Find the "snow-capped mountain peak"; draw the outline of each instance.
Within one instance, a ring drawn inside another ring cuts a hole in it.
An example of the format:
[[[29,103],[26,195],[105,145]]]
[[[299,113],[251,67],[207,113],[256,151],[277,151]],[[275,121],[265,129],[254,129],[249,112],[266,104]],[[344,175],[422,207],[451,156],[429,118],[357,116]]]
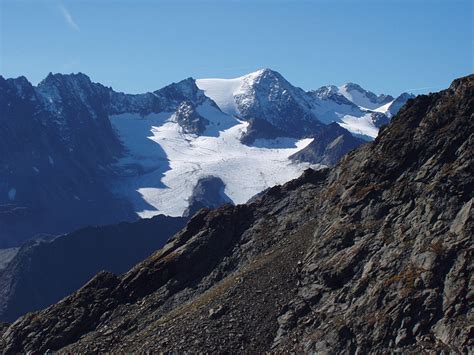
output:
[[[301,89],[293,86],[280,74],[272,69],[265,68],[234,79],[199,79],[195,82],[199,88],[203,90],[205,94],[215,101],[222,111],[244,120],[258,119],[267,121],[290,137],[298,137],[310,135],[320,129],[321,124],[312,110],[313,100]]]
[[[392,96],[383,94],[377,95],[370,91],[364,89],[359,85],[351,82],[343,85],[339,88],[339,92],[349,100],[358,106],[370,110],[374,110],[394,100]]]
[[[251,87],[263,77],[270,76],[276,76],[274,71],[267,68],[265,68],[239,77],[227,79],[219,78],[197,79],[196,84],[205,94],[207,96],[214,100],[221,110],[226,113],[232,115],[240,115],[239,105],[236,101],[236,97],[243,95],[250,90]]]

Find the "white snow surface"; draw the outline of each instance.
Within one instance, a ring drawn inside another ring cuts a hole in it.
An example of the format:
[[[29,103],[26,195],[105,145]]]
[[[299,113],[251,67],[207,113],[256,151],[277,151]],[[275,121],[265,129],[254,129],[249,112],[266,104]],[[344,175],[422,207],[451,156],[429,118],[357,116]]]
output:
[[[122,159],[117,166],[122,176],[114,186],[115,192],[131,200],[138,215],[144,219],[161,213],[172,216],[180,216],[188,206],[192,191],[200,177],[215,176],[221,178],[225,185],[225,194],[236,204],[244,203],[251,197],[269,187],[286,182],[299,176],[308,167],[318,168],[321,166],[304,163],[293,163],[288,157],[308,145],[313,139],[298,140],[287,138],[281,138],[273,140],[260,140],[253,146],[242,145],[239,139],[249,124],[236,119],[223,113],[208,104],[197,107],[198,112],[211,122],[208,129],[200,136],[184,133],[181,128],[173,119],[173,114],[168,112],[143,116],[129,113],[111,116],[111,122],[128,150],[128,155]]]
[[[251,89],[254,81],[259,76],[266,70],[264,68],[237,78],[225,79],[220,78],[200,79],[195,80],[198,88],[204,91],[205,95],[212,99],[224,113],[231,115],[239,115],[239,109],[234,97],[242,94]]]
[[[358,106],[362,108],[370,110],[374,110],[380,107],[382,105],[381,104],[370,101],[368,97],[364,95],[364,93],[357,90],[348,90],[346,85],[344,85],[339,88],[339,92],[349,100]]]
[[[370,113],[357,117],[356,116],[346,115],[342,116],[341,121],[343,122],[339,122],[339,125],[346,129],[354,135],[359,136],[363,136],[372,138],[376,138],[378,134],[378,128],[374,124]]]
[[[239,113],[238,107],[234,99],[234,94],[240,92],[243,82],[243,77],[230,79],[197,79],[196,84],[198,88],[204,91],[205,95],[213,99],[222,111],[231,115],[238,115]]]

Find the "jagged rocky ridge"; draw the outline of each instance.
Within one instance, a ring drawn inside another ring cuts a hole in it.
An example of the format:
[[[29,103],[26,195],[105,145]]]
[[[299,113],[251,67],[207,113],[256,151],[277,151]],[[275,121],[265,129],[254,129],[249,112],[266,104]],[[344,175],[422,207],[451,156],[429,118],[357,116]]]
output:
[[[213,211],[202,210],[163,248],[122,276],[102,272],[79,291],[43,311],[27,315],[4,330],[0,342],[5,354],[29,351],[61,350],[67,352],[110,351],[313,351],[323,352],[464,351],[473,346],[473,220],[472,216],[474,79],[472,75],[455,81],[448,90],[410,100],[387,128],[383,128],[378,138],[346,156],[336,167],[316,172],[309,170],[300,178],[269,190],[253,203],[236,206],[227,205]]]
[[[113,157],[120,152],[120,143],[113,133],[108,117],[99,102],[102,97],[90,87],[83,92],[90,99],[89,106],[95,108],[91,112],[84,104],[78,104],[78,97],[58,82],[54,76],[49,76],[36,89],[24,77],[6,80],[0,77],[0,226],[2,232],[0,236],[0,248],[19,244],[26,239],[41,233],[52,233],[81,226],[85,223],[104,223],[114,218],[119,218],[124,220],[132,218],[131,212],[124,203],[113,196],[107,189],[103,177],[108,174]],[[41,93],[46,86],[55,87],[56,100],[45,97]],[[52,103],[56,103],[59,107],[51,108]],[[78,80],[83,83],[81,75]],[[87,209],[87,217],[83,214]]]

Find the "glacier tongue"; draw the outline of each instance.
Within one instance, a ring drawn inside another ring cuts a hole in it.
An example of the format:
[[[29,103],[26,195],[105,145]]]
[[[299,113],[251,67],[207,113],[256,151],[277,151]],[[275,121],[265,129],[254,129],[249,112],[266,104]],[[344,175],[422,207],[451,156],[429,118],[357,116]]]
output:
[[[286,139],[267,141],[263,140],[259,141],[258,147],[245,145],[240,142],[240,137],[249,124],[233,118],[205,105],[201,105],[197,110],[212,123],[208,133],[200,136],[184,133],[181,127],[172,120],[172,113],[151,114],[143,117],[137,114],[124,114],[111,116],[112,124],[128,151],[128,155],[117,164],[123,175],[114,186],[114,191],[132,201],[136,211],[140,217],[150,217],[161,213],[172,216],[180,216],[188,206],[193,188],[201,177],[214,176],[221,178],[225,185],[225,192],[235,204],[243,203],[256,194],[269,187],[280,184],[297,177],[308,167],[320,168],[306,163],[293,163],[287,158],[309,144],[313,139]],[[219,132],[218,127],[225,128]]]

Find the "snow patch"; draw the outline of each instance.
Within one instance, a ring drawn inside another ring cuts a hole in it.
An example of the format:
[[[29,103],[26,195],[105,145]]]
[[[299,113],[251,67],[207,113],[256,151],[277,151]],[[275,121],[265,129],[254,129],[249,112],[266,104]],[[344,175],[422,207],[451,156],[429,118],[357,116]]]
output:
[[[339,125],[346,129],[353,134],[358,135],[369,137],[372,139],[376,138],[378,133],[378,128],[373,124],[372,117],[370,113],[368,113],[361,117],[357,117],[349,115],[346,115],[341,118],[341,122],[339,122]]]
[[[233,115],[238,115],[239,113],[238,107],[234,99],[234,93],[239,92],[243,82],[242,77],[238,78],[230,79],[197,79],[196,84],[198,88],[204,91],[205,95],[211,98],[218,106],[222,111],[228,114]]]
[[[218,106],[221,110],[229,115],[238,115],[240,114],[237,102],[234,97],[244,94],[249,91],[259,76],[266,70],[264,68],[237,78],[227,79],[216,78],[204,79],[197,79],[196,84],[198,88],[204,91],[205,95],[212,99]]]
[[[348,89],[348,84],[339,87],[339,92],[350,101],[360,107],[364,109],[371,110],[375,110],[379,108],[385,104],[374,102],[367,97],[365,92],[355,89],[351,89],[353,90]]]

